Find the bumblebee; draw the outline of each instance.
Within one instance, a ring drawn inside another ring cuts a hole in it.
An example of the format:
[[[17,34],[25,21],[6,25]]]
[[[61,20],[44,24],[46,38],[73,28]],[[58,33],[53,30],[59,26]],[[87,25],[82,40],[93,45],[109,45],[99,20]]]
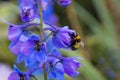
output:
[[[71,38],[71,42],[70,46],[72,50],[75,50],[79,48],[80,47],[81,39],[79,35],[77,34],[73,34],[75,33],[71,34],[70,33]]]
[[[77,34],[73,34],[75,33],[71,34],[70,33],[71,38],[71,42],[70,46],[72,50],[75,50],[78,49],[81,45],[84,49],[84,44],[81,40],[81,37]]]

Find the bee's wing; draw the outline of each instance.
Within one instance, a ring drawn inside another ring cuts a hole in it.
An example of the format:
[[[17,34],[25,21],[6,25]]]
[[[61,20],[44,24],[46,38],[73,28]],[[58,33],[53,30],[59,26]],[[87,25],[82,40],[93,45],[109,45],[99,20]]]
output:
[[[80,44],[82,48],[85,48],[85,45],[83,41],[81,41]]]

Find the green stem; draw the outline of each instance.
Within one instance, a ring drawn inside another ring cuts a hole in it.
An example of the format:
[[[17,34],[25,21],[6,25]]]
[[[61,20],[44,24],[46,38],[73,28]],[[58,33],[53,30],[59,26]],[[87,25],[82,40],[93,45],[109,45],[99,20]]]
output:
[[[46,66],[44,62],[43,66],[44,72],[44,80],[48,80],[47,77]]]
[[[41,30],[43,30],[43,26],[42,15],[43,15],[42,10],[43,12],[42,5],[42,0],[40,0],[40,6],[38,3],[38,6],[40,10],[40,37],[42,42],[44,39],[43,35],[43,31]],[[43,66],[44,72],[44,80],[48,80],[47,77],[46,66],[44,62]]]
[[[44,39],[43,34],[43,30],[42,32],[43,27],[42,14],[42,10],[43,12],[42,5],[42,0],[40,0],[40,6],[38,3],[38,6],[40,10],[40,37],[42,42]]]

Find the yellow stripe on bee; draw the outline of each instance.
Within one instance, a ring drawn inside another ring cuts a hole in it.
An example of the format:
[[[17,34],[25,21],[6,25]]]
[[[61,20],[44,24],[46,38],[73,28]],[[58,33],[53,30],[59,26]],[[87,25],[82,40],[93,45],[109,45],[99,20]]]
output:
[[[80,43],[76,43],[74,46],[75,48],[79,48],[80,47]]]
[[[75,40],[80,39],[80,36],[78,35],[73,39]]]

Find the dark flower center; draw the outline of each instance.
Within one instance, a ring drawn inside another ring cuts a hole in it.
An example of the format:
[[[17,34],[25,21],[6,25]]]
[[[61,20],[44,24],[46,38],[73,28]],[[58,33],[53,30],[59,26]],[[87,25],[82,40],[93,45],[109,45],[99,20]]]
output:
[[[19,74],[20,78],[20,80],[27,80],[26,77],[26,75]]]
[[[35,50],[40,51],[41,46],[45,45],[44,44],[38,40],[33,41],[35,42]]]
[[[8,27],[12,28],[14,26],[11,25]]]
[[[49,62],[50,68],[54,68],[52,67],[54,66],[52,62]]]
[[[24,12],[25,14],[24,15],[25,17],[29,17],[30,15],[30,13],[31,9],[25,9]]]

